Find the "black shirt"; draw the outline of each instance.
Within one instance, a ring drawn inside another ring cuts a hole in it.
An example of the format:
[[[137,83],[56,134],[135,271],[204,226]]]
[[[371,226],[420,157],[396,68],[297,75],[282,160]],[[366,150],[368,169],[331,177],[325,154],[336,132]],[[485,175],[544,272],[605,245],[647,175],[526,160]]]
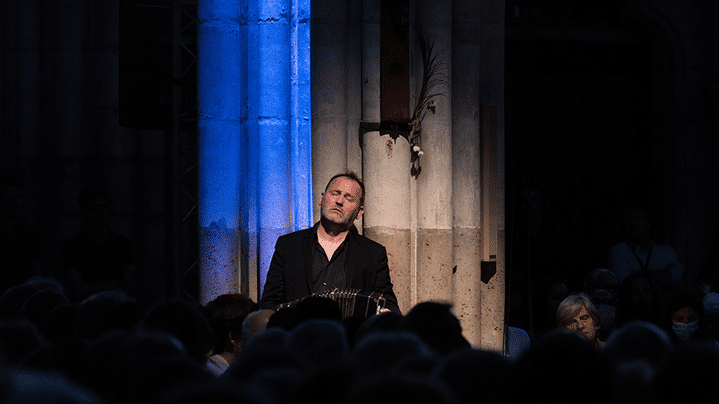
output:
[[[313,277],[312,293],[321,293],[331,291],[336,288],[343,289],[346,287],[346,273],[345,264],[347,245],[346,239],[335,251],[331,259],[328,259],[326,254],[319,242],[315,231],[314,239],[313,260],[313,265],[312,269]]]

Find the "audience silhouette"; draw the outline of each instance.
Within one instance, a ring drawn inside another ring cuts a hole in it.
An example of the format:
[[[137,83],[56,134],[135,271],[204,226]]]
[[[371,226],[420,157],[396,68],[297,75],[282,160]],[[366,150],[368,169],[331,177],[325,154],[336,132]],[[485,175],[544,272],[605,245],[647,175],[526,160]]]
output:
[[[81,402],[129,404],[142,403],[173,404],[219,402],[270,404],[386,402],[407,402],[461,404],[480,401],[514,403],[543,399],[558,403],[580,401],[600,403],[662,403],[690,397],[707,400],[719,363],[719,347],[703,326],[705,311],[700,297],[692,290],[680,290],[666,297],[643,290],[658,302],[655,321],[646,298],[635,298],[623,323],[615,326],[600,351],[579,334],[556,329],[541,336],[515,358],[469,346],[449,303],[420,302],[403,316],[392,312],[370,316],[350,328],[328,301],[311,301],[301,308],[282,309],[277,312],[256,310],[256,302],[238,294],[221,295],[203,307],[188,301],[168,300],[143,310],[133,298],[120,290],[98,292],[77,303],[71,303],[60,287],[41,277],[9,289],[0,298],[4,318],[0,322],[0,398],[6,403],[48,392],[52,385],[64,389],[56,400],[32,402]],[[206,366],[211,353],[227,349],[239,333],[241,341],[234,360],[220,375]],[[701,324],[690,338],[682,339],[672,325],[677,322],[694,323]],[[619,288],[637,294],[637,288],[631,289],[631,280],[639,279],[651,286],[651,275],[637,272]],[[28,382],[41,383],[34,391]],[[284,316],[292,321],[270,321]]]

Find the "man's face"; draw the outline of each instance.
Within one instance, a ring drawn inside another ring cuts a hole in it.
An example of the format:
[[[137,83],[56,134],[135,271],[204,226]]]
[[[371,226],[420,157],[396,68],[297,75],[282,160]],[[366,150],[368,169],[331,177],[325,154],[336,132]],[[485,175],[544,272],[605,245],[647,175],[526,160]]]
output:
[[[582,334],[588,341],[593,342],[596,340],[598,330],[598,326],[585,307],[582,307],[582,310],[574,317],[564,324],[564,327],[569,330],[575,332]]]
[[[363,213],[363,207],[360,203],[361,189],[358,183],[347,177],[337,177],[329,186],[325,193],[322,194],[320,200],[321,214],[322,218],[336,224],[348,227],[357,219],[361,217]]]

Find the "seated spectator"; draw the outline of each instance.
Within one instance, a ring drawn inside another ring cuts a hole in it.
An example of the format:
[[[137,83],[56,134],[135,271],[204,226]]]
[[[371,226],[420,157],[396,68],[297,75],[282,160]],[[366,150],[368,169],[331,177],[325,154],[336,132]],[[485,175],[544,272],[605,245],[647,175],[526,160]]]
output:
[[[654,399],[654,377],[657,370],[661,368],[674,349],[673,344],[665,330],[654,324],[647,322],[637,321],[626,324],[612,333],[602,350],[602,354],[606,360],[613,368],[613,373],[611,386],[612,402],[618,404],[652,404]]]
[[[620,283],[632,273],[638,271],[647,271],[663,293],[682,285],[684,278],[684,267],[678,260],[676,252],[671,246],[657,244],[651,239],[652,221],[647,210],[639,206],[632,206],[626,210],[624,215],[625,241],[615,245],[610,249],[608,259],[609,269],[615,273]]]
[[[582,292],[589,294],[596,289],[603,289],[615,293],[619,284],[619,282],[615,274],[611,270],[604,268],[598,268],[591,271],[585,278],[582,288]]]
[[[628,275],[621,284],[617,298],[617,306],[615,326],[622,326],[633,321],[647,321],[667,329],[667,323],[663,311],[663,298],[658,288],[654,282],[650,274],[645,271],[638,271]]]
[[[54,373],[46,373],[24,370],[12,370],[3,387],[3,403],[11,404],[28,403],[56,403],[79,404],[102,404],[109,403],[88,389],[70,381],[62,375]]]
[[[518,328],[509,326],[505,324],[505,332],[506,346],[505,353],[507,358],[512,359],[518,358],[531,344],[531,340],[527,332]]]
[[[701,297],[696,293],[687,289],[673,291],[665,300],[665,314],[668,324],[671,320],[671,331],[668,332],[675,344],[680,345],[690,342],[706,342],[716,345],[717,341],[712,338],[708,333],[704,316],[705,312],[703,303]]]
[[[99,337],[103,334],[110,331],[120,329],[128,331],[138,323],[142,317],[142,313],[134,298],[129,296],[121,290],[115,289],[96,293],[83,300],[78,306],[75,322],[75,330],[78,336],[92,340]]]
[[[243,341],[242,336],[242,328],[243,322],[249,313],[253,312],[260,307],[254,302],[240,293],[220,295],[205,305],[205,311],[215,336],[215,345],[213,349],[213,355],[208,359],[207,366],[213,373],[220,375],[234,362],[241,349]]]
[[[26,299],[17,314],[17,319],[24,319],[31,322],[40,329],[49,313],[56,307],[70,303],[69,299],[62,293],[55,289],[49,288],[45,288],[34,293]]]
[[[461,404],[476,403],[481,396],[483,402],[492,403],[507,403],[508,381],[510,363],[506,358],[495,352],[467,348],[455,351],[441,359],[433,374],[447,385]]]
[[[713,339],[719,341],[719,293],[711,292],[704,296],[702,300],[705,311],[705,319],[707,331]]]
[[[97,292],[119,288],[133,296],[136,288],[136,269],[132,242],[128,238],[109,229],[110,213],[110,195],[100,188],[88,188],[82,192],[78,199],[78,205],[81,211],[83,220],[83,230],[65,243],[62,248],[62,260],[63,268],[73,299],[80,301]]]
[[[609,290],[598,288],[588,293],[601,319],[598,338],[605,342],[613,330],[616,319],[616,312],[617,300],[615,295]]]
[[[242,341],[247,342],[267,329],[270,317],[275,313],[271,310],[257,310],[248,314],[242,324]]]
[[[425,356],[437,356],[436,352],[425,342],[413,332],[402,331],[382,332],[370,334],[357,341],[356,345],[350,353],[349,362],[356,370],[359,377],[366,377],[370,375],[385,372],[391,370],[404,360],[410,357]]]
[[[29,322],[19,322],[15,320],[4,320],[0,322],[0,349],[4,354],[5,363],[11,366],[19,366],[27,359],[36,353],[36,351],[46,349],[46,343],[42,336],[35,325]]]
[[[610,402],[610,391],[607,387],[611,379],[611,370],[602,360],[595,346],[577,333],[564,330],[556,330],[540,339],[534,344],[511,366],[508,384],[510,386],[508,390],[509,402],[517,404],[536,402],[562,403],[605,404]]]
[[[349,404],[380,403],[404,403],[427,404],[456,404],[456,401],[447,387],[435,380],[411,374],[402,374],[395,372],[394,373],[373,375],[359,380],[349,391],[347,395],[341,402]]]
[[[665,330],[652,323],[641,321],[635,321],[627,324],[617,329],[608,339],[602,351],[602,355],[610,359],[611,363],[617,363],[637,361],[644,361],[651,365],[655,370],[663,365],[665,360],[674,349],[673,344],[669,335]]]
[[[399,330],[399,326],[403,316],[395,312],[384,312],[368,318],[360,324],[356,331],[355,340],[356,342],[373,333],[380,332],[394,332]]]
[[[601,319],[590,298],[585,293],[579,293],[570,295],[561,302],[557,311],[556,322],[558,327],[580,334],[598,350],[605,344],[598,337]]]
[[[0,264],[0,294],[12,287],[18,285],[33,276],[41,275],[43,269],[45,256],[40,229],[22,219],[25,197],[25,183],[19,174],[8,172],[0,172],[0,256],[2,260]]]
[[[656,394],[652,403],[660,404],[691,403],[710,403],[717,399],[716,382],[719,378],[719,350],[711,344],[687,344],[678,348],[669,356],[664,364],[657,372],[654,379]]]
[[[719,292],[719,226],[717,226],[714,231],[713,237],[711,243],[709,256],[701,266],[698,272],[692,280],[694,285],[705,294],[712,292]]]
[[[201,306],[179,300],[169,300],[157,304],[150,308],[144,316],[138,326],[139,330],[156,331],[164,331],[173,335],[184,345],[188,357],[200,363],[205,364],[213,349],[215,340],[212,329],[206,316],[202,311]]]
[[[451,305],[449,304],[428,301],[417,304],[400,320],[399,330],[412,332],[416,334],[439,355],[444,355],[456,349],[471,347],[469,343],[462,334],[462,328],[460,323],[456,316],[451,312]]]
[[[349,352],[349,343],[344,328],[339,321],[318,318],[307,320],[297,325],[288,336],[284,346],[286,351],[296,356],[306,369],[314,369],[344,362]]]
[[[534,289],[532,296],[532,309],[533,327],[530,338],[538,339],[557,328],[555,322],[557,310],[560,304],[569,294],[569,290],[567,286],[567,282],[561,277],[547,277],[538,282]]]

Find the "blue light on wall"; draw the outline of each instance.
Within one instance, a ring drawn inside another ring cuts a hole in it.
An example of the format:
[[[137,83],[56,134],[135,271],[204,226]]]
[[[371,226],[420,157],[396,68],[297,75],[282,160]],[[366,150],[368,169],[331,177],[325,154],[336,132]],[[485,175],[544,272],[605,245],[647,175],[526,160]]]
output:
[[[292,172],[294,195],[293,230],[303,229],[312,225],[313,217],[311,133],[310,44],[310,0],[295,0],[292,5],[292,25],[291,29],[292,45],[291,61],[292,115]]]
[[[236,2],[216,0],[198,2],[198,61],[199,93],[198,114],[200,182],[201,301],[205,303],[221,293],[233,293],[240,290],[239,269],[240,262],[245,262],[249,272],[257,274],[257,290],[250,290],[251,298],[262,289],[277,237],[290,231],[311,226],[312,222],[310,70],[310,0],[289,0]],[[245,237],[244,249],[240,249],[240,237]],[[239,251],[249,256],[239,257]]]
[[[242,104],[240,28],[238,22],[239,10],[235,2],[216,0],[206,0],[198,2],[198,174],[200,255],[200,302],[204,304],[218,295],[235,292],[238,286],[237,273],[240,228],[239,211],[240,202],[241,134],[240,108]]]
[[[290,49],[291,0],[286,0],[258,2],[257,17],[257,59],[259,66],[257,77],[259,84],[256,102],[259,107],[257,119],[259,162],[259,218],[260,290],[264,284],[266,271],[269,265],[277,238],[291,230],[291,212],[293,197],[290,169],[291,156],[290,151],[290,108],[291,104],[290,71]]]

